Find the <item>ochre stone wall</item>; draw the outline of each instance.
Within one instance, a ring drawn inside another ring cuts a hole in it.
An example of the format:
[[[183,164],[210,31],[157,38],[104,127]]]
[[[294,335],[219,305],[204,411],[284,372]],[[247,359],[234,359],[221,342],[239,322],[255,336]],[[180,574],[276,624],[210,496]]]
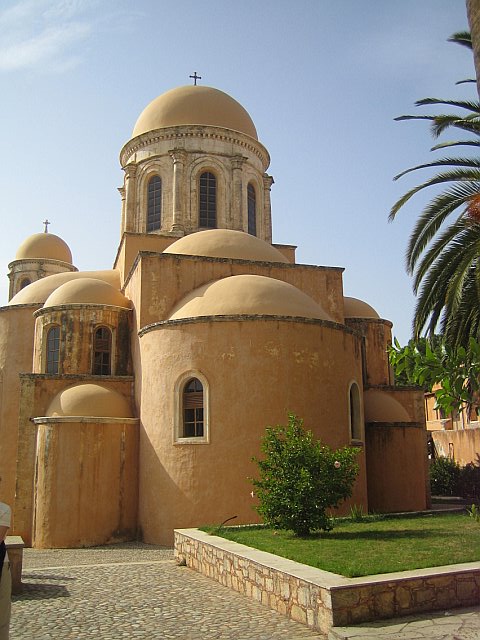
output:
[[[22,537],[29,547],[32,543],[33,534],[32,530],[34,502],[33,490],[36,459],[36,425],[31,421],[32,417],[45,416],[50,403],[57,393],[70,386],[84,382],[92,382],[92,377],[84,375],[65,375],[57,376],[45,374],[29,374],[20,375],[21,390],[19,395],[18,440],[18,460],[16,460],[16,492],[14,500],[14,512],[12,532]],[[133,404],[132,378],[123,378],[102,377],[99,383],[119,392]]]
[[[187,293],[208,282],[233,275],[248,274],[268,276],[287,282],[295,286],[314,299],[335,322],[343,323],[343,306],[342,269],[327,267],[315,267],[300,265],[266,263],[214,258],[200,258],[167,254],[156,255],[142,254],[140,264],[135,268],[140,270],[142,299],[142,305],[135,308],[139,328],[167,318],[170,311]],[[131,299],[130,288],[130,280],[125,286],[125,295]]]
[[[364,338],[364,353],[365,357],[364,368],[364,383],[371,386],[382,385],[393,385],[393,373],[389,363],[387,351],[388,347],[392,342],[391,333],[392,323],[386,320],[369,318],[347,318],[344,323],[352,329],[360,333]]]
[[[0,311],[0,499],[10,505],[14,504],[19,416],[20,372],[32,371],[34,319],[32,314],[39,305],[26,305],[15,307],[3,307]]]
[[[38,312],[35,327],[35,346],[33,364],[33,373],[45,373],[45,364],[46,344],[48,328],[53,324],[60,326],[61,335],[59,361],[59,374],[93,374],[93,354],[94,332],[99,326],[104,326],[112,330],[112,350],[111,369],[112,375],[130,375],[132,371],[130,357],[130,310],[104,305],[76,305],[49,308]]]
[[[449,457],[453,457],[459,464],[463,466],[469,463],[473,463],[478,466],[480,463],[480,427],[459,430],[439,431],[434,431],[430,432],[433,438],[437,452],[440,456]]]
[[[429,507],[428,468],[425,425],[421,423],[399,423],[395,424],[367,423],[366,430],[368,505],[371,512],[386,512],[423,510]]]
[[[361,384],[361,353],[358,337],[318,322],[292,321],[259,317],[239,318],[228,321],[211,318],[195,322],[171,322],[140,336],[142,371],[141,395],[142,419],[140,438],[140,489],[139,522],[145,541],[171,545],[173,528],[218,523],[232,516],[237,516],[236,523],[247,523],[258,520],[251,495],[252,485],[248,478],[257,475],[257,467],[251,457],[260,455],[260,444],[267,425],[286,424],[288,412],[297,414],[314,434],[333,449],[350,443],[349,418],[349,386],[353,379]],[[174,443],[175,403],[175,385],[180,376],[197,370],[209,384],[208,401],[211,426],[208,443]],[[360,456],[361,470],[352,500],[367,510],[365,472],[362,449]]]
[[[134,420],[94,419],[77,419],[73,422],[62,419],[46,419],[38,424],[37,445],[37,470],[34,493],[34,521],[33,544],[36,548],[71,548],[84,547],[136,539],[138,456],[138,422]]]

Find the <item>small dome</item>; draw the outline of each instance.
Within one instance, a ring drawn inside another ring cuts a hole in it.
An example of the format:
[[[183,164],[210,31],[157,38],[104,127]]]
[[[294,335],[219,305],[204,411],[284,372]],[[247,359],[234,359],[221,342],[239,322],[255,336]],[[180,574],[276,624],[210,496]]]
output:
[[[148,104],[139,117],[135,125],[132,136],[135,137],[147,132],[163,128],[181,125],[207,125],[230,129],[244,133],[253,138],[258,140],[256,130],[253,122],[246,110],[235,100],[227,94],[217,89],[206,86],[196,86],[190,85],[172,89],[161,95]]]
[[[203,316],[220,315],[274,315],[331,320],[324,310],[310,297],[291,284],[272,278],[256,275],[236,275],[208,283],[194,290],[185,296],[174,308],[169,316],[170,320]]]
[[[250,234],[244,232],[225,229],[211,229],[190,234],[179,239],[165,249],[163,253],[249,260],[249,261],[257,261],[289,263],[286,257],[278,250],[268,243]]]
[[[85,383],[87,384],[78,384],[67,388],[58,393],[49,405],[46,416],[51,417],[74,416],[85,417],[104,417],[127,418],[133,417],[130,405],[126,398],[117,391],[95,384]]]
[[[30,236],[21,244],[16,253],[15,260],[34,259],[47,259],[56,260],[72,264],[72,254],[67,244],[59,236],[49,233],[38,233]]]
[[[369,318],[378,319],[380,318],[379,314],[375,310],[375,309],[365,302],[359,299],[351,297],[344,297],[344,318]]]
[[[117,289],[110,284],[99,279],[83,277],[66,282],[52,292],[45,302],[44,308],[62,305],[79,304],[88,304],[111,305],[120,307],[129,308],[130,306],[129,300]]]
[[[42,278],[34,282],[22,289],[9,301],[8,305],[11,306],[23,304],[44,304],[48,297],[58,288],[65,283],[74,280],[81,278],[93,278],[101,280],[108,283],[117,289],[120,289],[120,274],[118,270],[107,270],[103,271],[79,272],[69,272],[56,274]]]
[[[364,394],[365,422],[411,422],[411,418],[405,408],[393,397],[387,392],[375,389],[369,389]]]

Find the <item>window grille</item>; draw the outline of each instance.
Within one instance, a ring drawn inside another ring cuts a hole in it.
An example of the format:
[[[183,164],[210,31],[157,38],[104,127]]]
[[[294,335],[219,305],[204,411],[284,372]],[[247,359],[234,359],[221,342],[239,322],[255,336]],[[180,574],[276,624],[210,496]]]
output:
[[[256,236],[257,231],[256,226],[256,194],[254,186],[250,183],[247,190],[248,218],[248,233],[252,235]]]
[[[217,224],[217,192],[216,177],[210,172],[201,173],[199,184],[200,188],[199,205],[199,226],[207,228],[216,228]]]
[[[184,387],[183,396],[183,437],[202,437],[204,434],[204,408],[203,387],[200,381],[196,378],[191,378]]]
[[[46,368],[46,372],[50,374],[58,374],[59,372],[60,337],[60,327],[54,326],[48,330],[47,337],[47,349]]]
[[[147,196],[147,233],[161,228],[161,210],[162,188],[161,178],[158,176],[154,176],[148,181]]]
[[[94,348],[93,367],[93,375],[111,375],[111,352],[112,338],[110,329],[106,327],[100,327],[96,329],[94,336],[94,343],[93,350]]]

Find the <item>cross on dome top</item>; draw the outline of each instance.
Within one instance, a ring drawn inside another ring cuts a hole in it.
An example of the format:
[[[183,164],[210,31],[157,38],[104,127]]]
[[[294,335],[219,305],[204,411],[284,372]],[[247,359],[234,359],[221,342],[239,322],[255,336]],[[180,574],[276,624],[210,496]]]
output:
[[[188,76],[194,80],[194,86],[198,85],[197,84],[197,80],[203,78],[200,76],[198,76],[196,71],[194,71],[194,73],[195,74]]]

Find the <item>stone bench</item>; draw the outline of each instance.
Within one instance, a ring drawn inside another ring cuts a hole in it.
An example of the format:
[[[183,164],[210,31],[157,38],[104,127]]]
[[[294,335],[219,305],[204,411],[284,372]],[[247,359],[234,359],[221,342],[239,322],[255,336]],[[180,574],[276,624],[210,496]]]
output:
[[[6,536],[5,541],[10,564],[12,579],[12,594],[18,594],[22,592],[22,584],[21,579],[22,575],[23,555],[23,550],[25,545],[21,536]]]

